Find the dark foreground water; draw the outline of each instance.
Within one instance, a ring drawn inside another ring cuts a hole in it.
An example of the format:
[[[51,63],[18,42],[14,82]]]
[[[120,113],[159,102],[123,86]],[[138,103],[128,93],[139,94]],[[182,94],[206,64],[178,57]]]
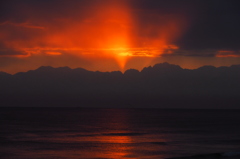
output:
[[[3,159],[121,159],[159,159],[171,157],[186,156],[201,154],[229,152],[240,152],[240,111],[232,110],[173,110],[151,109],[91,109],[69,108],[0,108],[0,158]]]

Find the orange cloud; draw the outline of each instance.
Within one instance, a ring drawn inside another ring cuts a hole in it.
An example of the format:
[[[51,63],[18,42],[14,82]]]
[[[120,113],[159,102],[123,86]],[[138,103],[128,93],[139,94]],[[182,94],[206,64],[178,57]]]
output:
[[[223,50],[221,50],[217,52],[216,57],[240,57],[240,56],[239,52],[233,51]]]
[[[63,54],[59,52],[55,52],[49,51],[45,53],[48,55],[61,55]]]

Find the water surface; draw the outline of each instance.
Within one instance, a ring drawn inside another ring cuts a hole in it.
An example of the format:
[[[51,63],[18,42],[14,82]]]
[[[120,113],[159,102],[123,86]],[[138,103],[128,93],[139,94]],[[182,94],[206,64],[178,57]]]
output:
[[[0,128],[0,158],[5,159],[69,159],[143,159],[159,159],[171,157],[186,156],[200,154],[240,151],[240,130],[239,126],[240,118],[240,110],[175,110],[153,109],[102,109],[62,108],[1,108],[0,118],[1,123]]]

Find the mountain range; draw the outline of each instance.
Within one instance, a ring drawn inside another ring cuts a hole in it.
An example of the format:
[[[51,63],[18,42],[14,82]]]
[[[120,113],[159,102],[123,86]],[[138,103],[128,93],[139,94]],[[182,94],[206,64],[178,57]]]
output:
[[[127,70],[123,73],[119,71],[109,72],[89,71],[82,68],[72,69],[68,67],[63,67],[55,68],[48,66],[43,66],[35,70],[31,70],[27,72],[22,72],[12,75],[4,72],[0,72],[0,95],[1,107],[109,107],[140,108],[144,107],[155,108],[208,108],[212,109],[219,108],[223,109],[232,108],[240,108],[240,65],[233,65],[229,67],[224,67],[204,66],[194,70],[180,68],[180,66],[167,63],[160,63],[153,66],[145,67],[140,71],[133,69]]]

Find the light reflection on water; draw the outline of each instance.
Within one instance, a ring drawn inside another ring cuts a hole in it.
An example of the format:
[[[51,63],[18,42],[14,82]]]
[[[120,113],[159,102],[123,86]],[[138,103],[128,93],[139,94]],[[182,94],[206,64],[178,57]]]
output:
[[[128,145],[132,143],[133,143],[131,136],[128,136],[127,134],[130,127],[129,122],[128,116],[126,111],[120,109],[118,110],[112,109],[108,109],[104,111],[102,111],[99,115],[98,119],[96,122],[96,126],[98,127],[99,131],[97,135],[87,136],[89,137],[83,137],[82,140],[80,138],[79,141],[91,142],[96,143],[100,145],[92,154],[87,154],[82,157],[88,157],[92,156],[92,158],[110,158],[114,159],[123,158],[129,158],[127,157],[131,152],[132,146]],[[135,158],[130,157],[133,159]]]
[[[240,150],[240,135],[240,129],[237,129],[240,119],[240,112],[235,111],[231,112],[197,111],[150,110],[118,109],[65,109],[61,110],[37,109],[17,109],[19,110],[1,111],[0,116],[1,123],[0,128],[0,159],[85,159],[161,159],[169,157],[191,155],[205,153],[212,153],[234,151]]]

